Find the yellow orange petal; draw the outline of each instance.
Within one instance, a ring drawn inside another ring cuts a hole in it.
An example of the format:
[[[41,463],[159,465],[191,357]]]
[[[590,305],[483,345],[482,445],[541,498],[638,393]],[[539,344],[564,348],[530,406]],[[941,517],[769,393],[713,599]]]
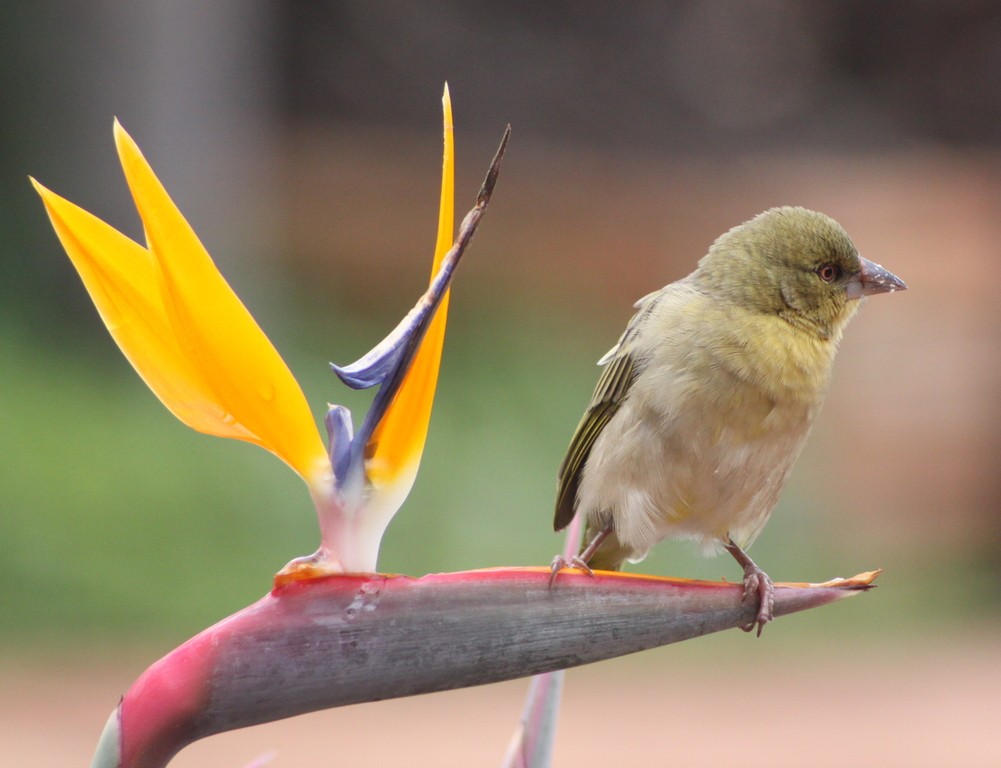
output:
[[[370,481],[377,488],[394,485],[392,496],[402,503],[414,481],[426,438],[438,375],[446,325],[449,296],[447,292],[440,304],[398,393],[372,436],[366,450],[366,470]],[[446,84],[443,96],[444,145],[438,231],[431,275],[432,280],[453,242],[454,218],[454,143],[450,97]]]
[[[249,439],[251,435],[240,424],[227,421],[200,376],[181,351],[163,305],[156,265],[147,250],[91,214],[49,190],[33,179],[32,183],[42,199],[54,228],[110,333],[126,357],[153,392],[178,419],[194,429],[226,437]]]
[[[223,420],[236,422],[254,436],[251,440],[278,455],[312,485],[327,465],[326,453],[303,393],[279,354],[226,282],[186,220],[170,198],[132,139],[116,121],[115,137],[122,166],[145,229],[149,250],[159,268],[164,305],[179,345],[225,413]]]

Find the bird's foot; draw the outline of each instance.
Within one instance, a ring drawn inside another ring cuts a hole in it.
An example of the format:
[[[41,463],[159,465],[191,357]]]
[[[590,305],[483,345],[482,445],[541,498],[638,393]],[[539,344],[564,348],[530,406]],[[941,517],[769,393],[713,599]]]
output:
[[[774,619],[774,588],[773,583],[769,576],[735,543],[729,537],[723,542],[726,549],[742,567],[744,574],[744,601],[758,600],[758,610],[754,620],[740,629],[746,632],[751,632],[757,627],[757,637],[761,635],[764,625]]]
[[[740,629],[746,632],[751,632],[757,627],[756,636],[760,637],[765,624],[773,620],[774,598],[774,588],[773,583],[769,576],[757,566],[752,563],[750,567],[745,568],[744,575],[744,601],[756,600],[758,604],[758,611],[754,620]]]
[[[573,555],[569,559],[557,554],[554,558],[551,564],[551,574],[549,580],[549,587],[551,588],[555,582],[558,573],[565,568],[575,568],[581,570],[587,575],[593,577],[593,570],[588,566],[587,562],[578,555]]]

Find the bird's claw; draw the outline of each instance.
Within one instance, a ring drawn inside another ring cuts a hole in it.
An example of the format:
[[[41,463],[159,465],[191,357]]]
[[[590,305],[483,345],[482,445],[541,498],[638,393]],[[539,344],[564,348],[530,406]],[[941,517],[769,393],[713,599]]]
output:
[[[581,570],[587,575],[593,577],[595,573],[579,555],[573,555],[569,559],[557,554],[554,558],[551,564],[551,574],[549,580],[549,587],[551,588],[555,582],[558,573],[565,568],[575,568]]]
[[[757,627],[756,636],[760,637],[765,624],[774,620],[774,588],[772,580],[765,572],[756,566],[745,570],[744,577],[744,601],[758,600],[758,611],[754,620],[748,624],[740,627],[744,632],[751,632]]]
[[[759,638],[765,624],[773,620],[774,598],[774,587],[771,579],[733,540],[728,537],[724,542],[724,547],[742,567],[744,575],[743,581],[744,587],[743,601],[750,601],[757,598],[758,610],[754,620],[740,628],[746,632],[752,632],[756,626]]]

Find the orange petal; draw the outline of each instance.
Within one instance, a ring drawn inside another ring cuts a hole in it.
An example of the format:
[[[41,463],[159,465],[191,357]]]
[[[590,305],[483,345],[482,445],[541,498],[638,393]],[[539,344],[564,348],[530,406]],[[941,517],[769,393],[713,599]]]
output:
[[[391,484],[395,486],[392,496],[405,498],[414,481],[425,443],[438,375],[446,325],[449,296],[445,294],[400,389],[374,433],[366,450],[367,461],[366,470],[370,481],[377,488]],[[443,122],[444,144],[438,232],[431,274],[433,278],[453,242],[454,218],[454,146],[451,104],[447,84],[443,96]]]
[[[282,458],[313,487],[321,485],[329,473],[329,463],[305,397],[280,356],[218,272],[215,265],[146,162],[138,148],[116,121],[114,132],[122,164],[145,229],[149,248],[141,247],[95,217],[36,183],[57,233],[116,342],[150,388],[179,419],[196,430],[220,436],[242,439],[258,444]]]
[[[122,166],[145,229],[149,250],[159,268],[164,305],[179,345],[224,413],[223,420],[237,422],[254,437],[250,439],[283,459],[312,485],[327,465],[326,453],[303,393],[279,354],[226,282],[186,220],[174,204],[131,138],[116,120],[114,133]]]
[[[251,439],[251,434],[239,424],[225,419],[225,413],[215,401],[205,382],[180,349],[163,305],[156,265],[148,251],[91,214],[52,192],[33,179],[32,183],[42,199],[55,230],[110,333],[126,357],[153,392],[178,419],[194,429],[225,437]]]

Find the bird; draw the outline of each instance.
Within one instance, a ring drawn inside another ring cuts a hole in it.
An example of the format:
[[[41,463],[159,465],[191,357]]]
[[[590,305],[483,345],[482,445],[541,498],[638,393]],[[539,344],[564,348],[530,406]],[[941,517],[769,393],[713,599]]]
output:
[[[599,361],[602,370],[590,402],[573,435],[558,472],[554,530],[563,530],[576,515],[583,515],[585,530],[579,555],[567,559],[557,555],[551,566],[550,587],[561,569],[620,570],[624,562],[640,562],[654,545],[667,538],[695,540],[706,554],[727,550],[743,569],[743,601],[757,601],[757,612],[743,630],[760,632],[773,617],[772,579],[746,554],[772,512],[825,397],[836,352],[845,327],[867,295],[906,290],[905,283],[883,267],[862,257],[845,230],[829,216],[802,207],[784,206],[767,210],[719,236],[689,275],[641,298],[619,341]]]

